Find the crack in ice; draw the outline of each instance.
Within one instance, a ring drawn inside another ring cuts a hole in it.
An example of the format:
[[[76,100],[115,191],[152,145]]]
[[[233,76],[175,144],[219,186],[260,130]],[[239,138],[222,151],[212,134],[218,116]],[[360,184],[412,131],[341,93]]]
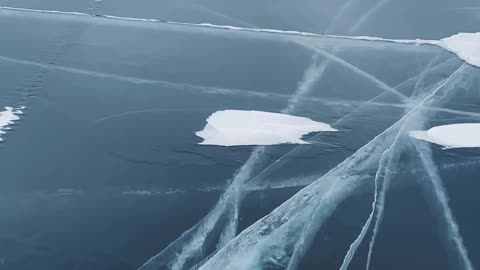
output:
[[[379,167],[375,176],[374,184],[375,183],[374,199],[372,205],[372,210],[360,232],[359,236],[354,241],[347,252],[340,268],[340,270],[347,270],[356,252],[363,241],[370,226],[375,214],[377,214],[375,224],[374,233],[369,249],[366,269],[369,269],[371,253],[374,241],[378,232],[379,222],[382,218],[383,208],[385,201],[386,192],[388,188],[390,180],[390,170],[389,165],[392,164],[392,160],[393,156],[392,151],[396,149],[395,147],[401,133],[404,129],[407,121],[410,116],[408,114],[404,123],[398,132],[391,146],[382,153],[379,163]],[[416,82],[413,94],[415,94],[419,89],[419,82],[423,80],[427,72],[431,67],[433,60],[432,60],[418,77],[417,84]],[[432,92],[430,96],[435,94],[438,90],[442,89],[453,75],[453,73],[448,79]],[[427,98],[421,103],[415,106],[409,113],[415,112],[419,108],[423,108],[425,104],[425,100],[429,98],[427,95]],[[379,179],[383,178],[382,183]]]
[[[383,219],[384,207],[387,188],[391,178],[386,178],[384,186],[381,190],[380,197],[382,199],[377,202],[377,208],[378,212],[376,218],[375,225],[374,223],[373,234],[369,246],[367,258],[366,270],[370,269],[372,253],[381,223]],[[429,95],[419,104],[417,106],[414,110],[410,111],[405,123],[403,125],[401,130],[403,130],[412,114],[416,112],[421,109],[422,109],[423,105],[435,97],[436,94],[447,85],[454,78],[457,73],[461,73],[464,66],[463,65],[453,73],[437,88]],[[468,268],[467,268],[469,270],[473,270]]]
[[[382,152],[393,143],[392,141],[405,121],[429,100],[429,95],[412,110],[396,123],[376,137],[350,157],[309,186],[298,193],[267,216],[261,219],[244,231],[208,261],[199,269],[259,269],[267,262],[266,257],[278,263],[289,256],[283,252],[289,249],[309,246],[312,236],[318,229],[325,218],[329,216],[338,203],[346,198],[353,190],[357,188],[362,177],[348,172],[357,167],[362,168],[378,160],[378,156],[371,154],[383,148]],[[431,92],[436,94],[441,87]],[[289,235],[289,238],[283,238],[282,235]],[[281,236],[282,241],[274,240]],[[304,232],[299,235],[299,229]],[[234,259],[241,258],[241,262]]]
[[[183,269],[200,261],[199,269],[253,269],[260,268],[264,265],[288,265],[288,269],[296,269],[322,223],[334,210],[337,205],[362,184],[364,176],[351,174],[355,169],[378,165],[378,169],[375,178],[375,197],[370,215],[359,236],[349,249],[355,250],[363,239],[375,215],[376,219],[369,248],[366,269],[369,269],[375,241],[383,215],[386,192],[390,178],[386,176],[390,170],[389,165],[395,162],[398,141],[410,119],[442,90],[461,69],[460,67],[443,83],[414,107],[409,109],[403,117],[329,172],[277,208],[272,213],[258,221],[236,237],[240,203],[244,194],[244,184],[250,182],[277,163],[279,159],[252,178],[256,167],[261,165],[265,147],[257,147],[236,174],[231,184],[208,215],[158,255],[154,257],[139,269],[153,269],[158,267],[157,262],[167,260],[169,269]],[[203,29],[214,29],[273,34],[386,42],[415,45],[421,44],[438,46],[456,54],[461,59],[474,66],[480,66],[475,56],[471,58],[471,53],[451,47],[451,39],[435,40],[410,40],[388,39],[364,36],[347,36],[323,35],[304,32],[229,26],[204,23],[198,24],[174,22],[161,20],[122,17],[81,13],[26,9],[7,7],[0,7],[0,14],[11,12],[18,12],[132,22],[160,23],[185,27],[199,27]],[[473,269],[464,246],[456,223],[450,210],[445,192],[436,171],[430,170],[434,166],[431,158],[425,156],[425,151],[416,147],[431,180],[448,225],[449,232],[456,245],[465,268],[469,270]],[[318,59],[314,58],[311,65],[305,70],[304,77],[282,113],[291,113],[303,96],[310,92],[317,81],[322,77],[329,62],[318,63]],[[127,81],[140,84],[151,83],[172,84],[167,82],[137,78],[42,64],[16,59],[17,63],[105,78]],[[315,48],[317,53],[365,77],[387,92],[400,97],[402,101],[408,101],[410,98],[359,68],[325,51]],[[352,28],[350,32],[354,31],[368,19],[372,13],[383,6],[389,0],[380,0],[376,5],[368,10]],[[211,256],[206,256],[210,243],[217,243],[216,249]],[[349,252],[344,262],[349,261],[342,269],[346,269],[355,252]],[[223,89],[211,88],[207,91],[231,91]],[[197,87],[185,84],[180,84],[175,87]],[[364,103],[368,104],[378,96]],[[0,57],[7,62],[7,57]],[[234,261],[235,255],[240,260]],[[350,5],[350,0],[344,7]],[[251,95],[258,95],[257,91]]]
[[[89,70],[71,67],[62,66],[50,64],[45,64],[38,62],[7,57],[5,56],[0,56],[0,61],[21,65],[33,66],[47,70],[53,70],[75,74],[119,81],[142,85],[144,84],[159,85],[163,86],[166,88],[171,88],[181,90],[192,91],[210,94],[248,96],[267,98],[272,98],[290,99],[291,95],[268,92],[264,92],[248,90],[237,89],[198,85],[183,83],[178,83],[162,80],[148,79],[136,77],[120,75],[119,74],[107,73]],[[310,97],[305,97],[299,96],[297,100],[304,100],[313,101],[326,104],[338,105],[339,106],[345,105],[345,101],[340,100],[336,101],[335,100],[329,101],[322,98]]]
[[[258,182],[266,177],[263,176],[269,172],[269,171],[274,169],[280,166],[282,161],[288,156],[294,153],[303,147],[301,146],[297,146],[276,160],[271,164],[265,168],[253,178],[250,182]],[[349,118],[353,113],[367,105],[380,105],[374,100],[381,98],[385,95],[391,92],[384,92],[361,104],[356,108],[350,112],[343,116],[332,124],[332,126],[336,126],[341,124],[345,120]],[[420,76],[417,75],[408,79],[394,87],[399,89],[405,86],[405,85]],[[441,63],[435,66],[430,68],[430,70],[435,71],[445,65],[450,64],[449,59],[443,63]],[[314,139],[321,134],[318,134],[310,139]],[[434,110],[437,108],[432,108],[430,109]],[[404,107],[401,104],[400,107]]]
[[[428,177],[427,178],[433,189],[438,206],[441,211],[440,215],[446,223],[448,236],[453,243],[458,253],[457,256],[458,256],[463,267],[467,270],[474,270],[471,260],[469,258],[467,249],[465,246],[457,224],[454,217],[448,202],[448,196],[438,172],[438,170],[432,159],[431,149],[424,142],[414,141],[411,138],[422,163],[427,172]]]
[[[208,239],[219,233],[217,246],[218,251],[237,235],[238,217],[240,203],[244,195],[243,191],[246,182],[250,180],[256,166],[261,165],[261,160],[266,149],[263,145],[255,148],[247,160],[235,175],[231,183],[222,195],[220,199],[206,217],[157,255],[152,258],[141,267],[140,270],[158,269],[163,263],[168,262],[168,267],[173,270],[184,269],[186,264],[193,259],[193,266],[200,262],[208,256],[203,255],[202,247]],[[305,71],[304,75],[295,92],[290,98],[286,107],[282,112],[287,113],[291,113],[299,101],[299,97],[311,91],[318,74],[324,68],[316,62],[319,60],[314,56],[310,65]],[[165,256],[170,257],[165,260]],[[214,230],[222,230],[219,232]]]
[[[371,16],[389,2],[391,0],[381,0],[377,2],[377,4],[372,7],[360,18],[358,22],[354,25],[349,33],[352,33],[356,31],[364,24],[366,23]]]
[[[221,249],[226,244],[237,235],[238,218],[240,203],[243,197],[243,187],[247,181],[249,182],[252,180],[253,168],[258,162],[252,163],[253,160],[261,159],[263,154],[266,150],[264,146],[255,148],[248,160],[240,169],[238,173],[234,176],[232,183],[222,197],[226,202],[231,203],[234,208],[227,211],[227,222],[222,231],[219,237],[219,241],[217,245],[217,250]],[[311,90],[317,80],[322,77],[331,60],[335,61],[352,70],[356,73],[363,75],[381,86],[381,88],[399,95],[404,98],[409,99],[400,93],[364,71],[355,67],[347,62],[342,60],[331,54],[317,50],[317,52],[327,57],[329,61],[325,61],[321,64],[317,64],[318,58],[314,54],[311,65],[305,70],[302,80],[294,94],[291,96],[286,107],[281,111],[288,114],[292,112],[299,101],[299,97],[303,96]],[[179,254],[169,266],[173,269],[182,269],[187,260],[195,250],[196,245],[189,245],[181,250]],[[149,267],[155,265],[158,258],[163,252],[153,258],[141,267]],[[208,229],[203,231],[203,236],[193,236],[196,240],[205,238],[211,232]],[[209,222],[212,223],[208,216],[199,223]],[[231,194],[232,199],[226,200],[224,195]],[[206,258],[196,265],[202,265]],[[211,212],[217,212],[221,209],[215,209]],[[233,191],[229,193],[231,187]],[[219,223],[214,221],[213,224]]]

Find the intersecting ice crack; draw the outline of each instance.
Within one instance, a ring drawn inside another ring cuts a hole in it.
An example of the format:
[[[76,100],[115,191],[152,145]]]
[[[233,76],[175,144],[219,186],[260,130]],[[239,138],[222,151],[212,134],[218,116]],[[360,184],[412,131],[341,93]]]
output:
[[[239,202],[241,195],[241,191],[235,188],[234,197],[232,200],[233,204],[233,210],[227,212],[230,217],[226,218],[229,220],[223,230],[220,236],[219,245],[220,248],[227,244],[236,234],[236,229],[238,221],[238,208]],[[174,269],[182,269],[187,260],[189,260],[191,255],[193,256],[192,252],[197,252],[196,250],[202,242],[200,242],[195,245],[188,245],[187,249],[182,251],[179,257],[176,258],[173,265],[169,265]],[[255,150],[252,156],[258,156],[264,151],[263,147]],[[287,112],[292,110],[293,108],[292,104],[296,102],[294,99],[287,107],[284,111]],[[329,55],[325,52],[319,51],[321,53],[331,59],[339,61],[333,56]],[[144,268],[147,269],[147,266],[152,265],[152,267],[155,263],[154,257],[151,262],[144,265]],[[245,177],[242,173],[241,182],[246,181],[250,176]],[[376,80],[384,88],[388,90],[392,90],[392,88],[387,86],[386,87],[380,82]],[[308,89],[308,86],[298,88],[300,93],[306,89]],[[416,41],[406,41],[406,43],[413,43],[417,44],[422,42]],[[365,39],[370,40],[370,37],[361,37],[360,39]],[[311,84],[315,80],[311,80],[306,82]],[[424,42],[427,44],[430,44],[434,42]],[[399,93],[393,89],[393,93]],[[310,67],[307,72],[313,68],[314,67]],[[345,66],[349,67],[348,62]],[[325,66],[321,67],[324,71]],[[294,95],[295,97],[300,95]],[[249,162],[245,163],[249,165]],[[200,239],[194,239],[197,241]],[[388,41],[393,41],[391,40],[385,40]],[[242,167],[241,172],[244,167]],[[186,255],[188,257],[183,257]],[[204,230],[200,230],[204,232]]]
[[[372,211],[360,233],[359,237],[353,242],[348,252],[340,269],[347,269],[349,264],[365,235],[371,223],[374,214],[376,214],[375,226],[374,227],[372,239],[370,243],[366,269],[369,269],[373,247],[375,242],[381,221],[382,221],[385,199],[391,176],[390,169],[390,164],[396,164],[399,154],[395,151],[400,151],[397,146],[400,136],[404,134],[405,127],[411,116],[424,106],[423,105],[441,89],[446,85],[453,76],[453,73],[448,79],[437,88],[419,104],[409,111],[403,119],[398,121],[402,123],[392,143],[381,155],[379,161],[379,166],[375,178],[375,190],[374,201],[372,205]],[[300,240],[298,240],[288,269],[296,269],[300,259],[305,251],[304,243],[312,239],[315,232],[309,232],[308,229],[312,226],[307,224],[307,229],[304,230]]]
[[[169,264],[170,269],[185,269],[184,265],[193,258],[198,257],[196,264],[207,255],[198,254],[198,250],[210,235],[214,235],[220,233],[219,238],[218,247],[220,248],[224,246],[237,235],[238,215],[240,202],[245,194],[243,191],[245,185],[252,177],[255,167],[262,163],[264,158],[263,154],[267,147],[261,146],[255,148],[247,161],[239,170],[234,177],[231,184],[227,189],[212,211],[201,221],[191,229],[192,235],[189,240],[185,239],[185,234],[173,243],[179,242],[181,250]],[[314,57],[310,66],[306,71],[303,79],[295,93],[289,101],[287,107],[282,111],[285,113],[291,113],[299,101],[298,96],[310,92],[319,72],[323,73],[324,67],[317,64],[317,58]],[[166,254],[171,253],[169,247],[157,255],[139,269],[155,269],[165,263],[163,258]],[[217,233],[215,230],[221,230]]]
[[[386,177],[384,172],[382,176],[383,182],[380,188],[378,183],[380,175],[377,175],[375,178],[376,187],[375,198],[373,205],[372,215],[369,218],[367,228],[370,224],[371,218],[377,209],[375,223],[374,225],[372,238],[370,243],[367,257],[367,261],[366,270],[370,270],[372,252],[379,229],[380,224],[383,218],[384,208],[386,194],[391,178],[387,176]],[[389,168],[390,164],[394,164],[398,161],[391,162],[391,159],[400,155],[394,153],[390,153],[397,149],[398,138],[404,133],[406,125],[410,119],[411,115],[422,108],[424,104],[434,97],[438,91],[445,87],[456,74],[461,71],[461,67],[451,75],[451,76],[420,103],[414,110],[410,111],[408,117],[405,121],[398,133],[397,136],[392,144],[383,154],[380,162],[379,171],[385,166],[383,158],[388,152],[388,159],[386,162],[386,168]],[[462,258],[466,263],[466,265],[471,265],[467,256]],[[462,246],[458,248],[462,250],[466,248]],[[473,268],[467,267],[468,270]]]
[[[296,102],[303,101],[318,102],[325,105],[346,106],[350,106],[346,100],[327,100],[320,98],[308,96],[306,98],[304,94],[298,95],[293,99],[291,95],[262,91],[255,91],[243,89],[222,88],[209,86],[170,82],[170,81],[141,78],[108,73],[50,64],[45,64],[33,61],[19,59],[2,56],[0,56],[0,61],[23,65],[33,66],[49,70],[56,70],[64,72],[106,79],[126,82],[134,84],[147,85],[161,85],[168,89],[170,88],[178,90],[201,92],[207,94],[227,95],[248,96],[257,97],[270,99],[275,98],[291,100],[288,107],[292,107]],[[328,54],[334,61],[343,65],[354,72],[370,80],[383,89],[395,92],[388,85],[362,70],[335,56]],[[315,73],[314,68],[318,69],[325,68],[322,64],[316,67],[313,66],[309,67],[311,73],[321,74],[321,72]],[[306,81],[299,91],[305,91],[309,89]],[[316,81],[309,76],[310,84]],[[315,51],[323,54],[327,54],[315,48]],[[394,103],[389,105],[395,106]]]
[[[374,182],[375,182],[374,200],[372,204],[372,210],[364,226],[363,226],[359,235],[352,243],[344,258],[342,265],[340,266],[340,270],[346,270],[349,266],[365,236],[374,217],[375,211],[379,206],[384,204],[385,197],[389,182],[391,177],[384,167],[389,166],[392,162],[391,160],[393,156],[392,151],[398,151],[396,147],[395,147],[401,133],[404,129],[404,125],[398,132],[391,146],[384,151],[381,155],[379,163],[379,167],[375,176]],[[419,82],[423,80],[425,73],[430,69],[431,65],[429,64],[425,70],[420,75],[415,86],[415,90],[412,94],[412,96],[416,95],[419,86]],[[380,220],[380,214],[378,214],[377,220]],[[372,244],[373,242],[375,237],[372,237]],[[380,182],[382,178],[384,182]],[[379,201],[377,206],[377,199]],[[371,253],[369,251],[369,258]],[[368,268],[368,263],[367,264],[367,270]]]
[[[268,176],[268,173],[282,166],[285,159],[287,157],[302,149],[300,146],[295,148],[275,161],[270,165],[265,168],[253,178],[250,182],[255,184],[263,182]],[[354,110],[340,118],[334,123],[331,125],[336,126],[342,124],[342,122],[346,120],[356,111],[373,104],[379,104],[375,101],[379,99],[392,92],[384,92],[363,103]],[[441,63],[436,66],[428,68],[428,71],[437,71],[442,68],[451,64],[452,64],[452,61],[448,60],[442,63]],[[406,86],[414,80],[418,78],[418,75],[408,79],[394,87],[394,89],[401,89]],[[405,109],[412,108],[407,105]],[[319,135],[317,135],[311,139],[313,139]],[[443,110],[442,108],[437,110]]]
[[[445,188],[439,175],[438,170],[433,161],[431,150],[428,145],[424,142],[413,141],[417,152],[424,167],[427,171],[426,179],[431,185],[432,192],[436,198],[436,202],[439,213],[438,218],[442,219],[442,223],[447,225],[445,229],[447,238],[452,242],[456,253],[454,257],[458,258],[460,263],[460,267],[467,270],[475,270],[470,259],[469,260],[468,252],[463,242],[462,236],[461,236],[458,225],[455,219],[448,203],[448,197]]]
[[[442,83],[428,96],[418,105],[407,113],[408,118],[407,118],[398,132],[391,146],[384,151],[381,156],[378,169],[375,178],[375,187],[374,200],[372,204],[372,211],[369,216],[358,237],[353,242],[348,251],[340,268],[340,270],[344,270],[348,269],[349,265],[366,234],[376,213],[375,225],[373,234],[368,253],[366,270],[368,270],[371,259],[372,251],[378,231],[380,223],[382,219],[386,194],[391,177],[391,173],[384,170],[390,170],[390,164],[396,164],[397,161],[392,162],[391,159],[398,157],[398,153],[391,153],[394,151],[399,151],[397,145],[399,137],[404,133],[407,122],[413,113],[414,113],[420,109],[424,109],[425,103],[436,94],[436,92],[443,88],[460,69],[460,68]],[[424,71],[420,76],[419,80],[422,80]],[[414,86],[417,88],[419,84],[418,83]]]
[[[310,233],[314,233],[321,225],[326,217],[331,214],[336,205],[362,184],[361,177],[348,173],[355,167],[364,168],[379,162],[381,154],[391,145],[405,122],[409,119],[416,120],[417,112],[427,103],[439,102],[443,101],[452,95],[449,91],[453,86],[446,87],[447,80],[420,103],[400,120],[340,164],[335,168],[308,187],[298,193],[267,216],[248,228],[215,255],[199,269],[262,269],[262,258],[270,256],[278,257],[280,253],[272,254],[270,252],[289,250],[299,241],[306,247],[311,240]],[[445,90],[444,96],[437,97],[439,90]],[[307,232],[305,237],[298,235],[297,231]],[[268,233],[265,233],[263,227],[268,228]],[[263,231],[262,235],[257,233]]]
[[[240,203],[244,194],[244,185],[252,180],[253,167],[262,161],[264,152],[266,151],[265,147],[261,146],[255,149],[245,164],[235,176],[230,187],[227,190],[218,203],[232,205],[231,209],[227,208],[226,213],[227,217],[227,221],[219,237],[218,249],[223,247],[237,235],[238,218]],[[327,61],[317,65],[318,60],[316,56],[313,57],[312,63],[305,71],[302,81],[285,108],[281,111],[286,114],[293,112],[298,102],[300,97],[311,91],[315,82],[321,78],[331,61],[339,63],[353,71],[366,77],[377,84],[383,90],[396,94],[403,100],[408,100],[408,98],[393,88],[389,86],[362,70],[338,58],[332,54],[327,53],[321,50],[314,48],[317,53],[327,57]],[[202,242],[206,241],[206,237],[213,232],[214,227],[211,225],[210,232],[206,227],[202,226],[204,223],[217,225],[220,223],[211,220],[212,215],[208,215],[205,219],[200,222],[200,226],[204,228],[200,230],[200,235],[194,233],[193,239],[184,243],[176,258],[168,264],[171,269],[183,269],[188,260],[198,256],[199,240]],[[163,263],[158,259],[162,257],[162,253],[169,253],[168,248],[145,264],[139,269],[146,269],[158,267]],[[220,211],[217,204],[211,213]],[[213,218],[219,218],[217,213]],[[301,45],[306,45],[301,41]],[[202,260],[199,265],[203,264]]]

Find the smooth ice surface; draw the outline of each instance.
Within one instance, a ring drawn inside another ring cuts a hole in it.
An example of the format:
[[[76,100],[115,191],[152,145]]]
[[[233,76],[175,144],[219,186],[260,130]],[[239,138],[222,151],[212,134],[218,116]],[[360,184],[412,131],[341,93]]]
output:
[[[23,114],[23,111],[24,107],[13,108],[8,106],[4,108],[5,110],[0,112],[0,141],[3,141],[3,138],[1,136],[11,129],[9,126],[13,125],[15,121],[19,120],[20,119],[19,115]]]
[[[206,127],[195,134],[205,140],[199,144],[210,145],[230,146],[249,145],[268,145],[283,144],[287,143],[292,144],[308,144],[308,142],[302,140],[302,136],[312,132],[329,131],[337,131],[328,124],[314,121],[308,118],[277,113],[257,111],[229,110],[223,110],[214,113],[208,117]]]
[[[456,124],[437,126],[430,129],[426,131],[414,131],[410,132],[411,136],[417,139],[426,141],[440,145],[444,146],[446,148],[459,148],[480,147],[480,123],[459,123],[461,124]]]

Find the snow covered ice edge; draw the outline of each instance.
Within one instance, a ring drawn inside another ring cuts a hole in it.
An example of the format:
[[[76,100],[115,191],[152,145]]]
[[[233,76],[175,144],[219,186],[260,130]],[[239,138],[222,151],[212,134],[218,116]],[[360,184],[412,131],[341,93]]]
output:
[[[444,149],[463,148],[469,148],[480,147],[480,123],[459,123],[448,125],[436,126],[426,131],[411,131],[410,136],[416,139],[425,141],[439,145],[443,146]]]
[[[412,39],[387,39],[378,37],[364,36],[351,36],[327,35],[298,31],[269,29],[259,28],[249,28],[226,25],[217,25],[209,23],[190,23],[176,22],[164,20],[140,18],[123,17],[107,15],[90,14],[86,13],[49,10],[44,10],[20,8],[4,6],[0,6],[0,15],[11,16],[20,13],[25,15],[32,14],[48,16],[56,16],[56,18],[80,18],[119,21],[137,23],[156,23],[187,27],[204,28],[223,30],[262,33],[273,34],[292,35],[310,37],[320,37],[370,41],[383,42],[389,42],[402,44],[423,45],[421,44],[438,46],[455,54],[461,59],[467,63],[480,68],[480,32],[472,33],[460,33],[438,40]]]

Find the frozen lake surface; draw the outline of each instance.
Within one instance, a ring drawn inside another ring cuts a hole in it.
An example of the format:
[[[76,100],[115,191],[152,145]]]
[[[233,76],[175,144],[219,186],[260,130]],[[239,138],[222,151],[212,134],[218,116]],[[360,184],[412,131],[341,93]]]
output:
[[[0,225],[0,269],[13,270],[123,270],[131,269],[154,270],[209,270],[412,269],[480,269],[479,197],[480,149],[466,145],[465,139],[476,141],[470,129],[451,129],[458,124],[480,123],[480,77],[478,40],[480,29],[480,3],[468,0],[301,0],[297,1],[151,0],[0,0]],[[221,126],[244,128],[232,146],[204,145],[195,133],[204,129],[208,117],[219,111],[252,111],[282,114],[273,130],[264,124],[271,121],[257,114],[243,120],[241,115],[222,119]],[[285,126],[295,123],[293,116],[319,124],[326,123],[338,132],[323,132],[318,126],[293,135],[309,144],[258,145],[269,144],[272,134],[285,139]],[[412,138],[411,131],[421,131],[434,137]],[[270,140],[248,145],[261,132],[260,137]],[[443,149],[458,144],[463,148]],[[438,143],[438,136],[450,144]]]

